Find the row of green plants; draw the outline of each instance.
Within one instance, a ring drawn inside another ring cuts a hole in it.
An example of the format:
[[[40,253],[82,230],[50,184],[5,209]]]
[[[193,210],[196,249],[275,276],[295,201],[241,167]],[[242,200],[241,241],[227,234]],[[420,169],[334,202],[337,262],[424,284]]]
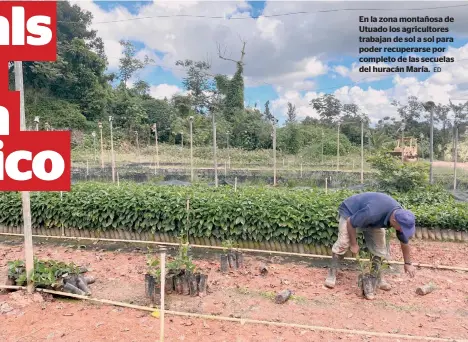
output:
[[[322,190],[303,190],[283,188],[253,187],[238,188],[236,192],[232,187],[210,187],[204,186],[182,187],[138,185],[131,183],[122,183],[118,186],[95,183],[82,183],[74,185],[70,193],[48,192],[31,194],[32,223],[34,227],[53,228],[73,228],[103,231],[115,229],[122,229],[137,232],[158,232],[179,236],[183,234],[193,237],[212,237],[223,241],[228,240],[279,241],[277,242],[316,244],[329,246],[335,241],[337,232],[337,209],[341,201],[357,192],[348,190],[329,191],[326,193]],[[440,189],[420,189],[410,192],[391,194],[406,207],[414,211],[417,218],[417,225],[429,228],[455,229],[459,231],[468,230],[468,203],[456,203],[451,195]],[[17,227],[22,225],[22,214],[20,193],[2,192],[0,196],[0,225]]]

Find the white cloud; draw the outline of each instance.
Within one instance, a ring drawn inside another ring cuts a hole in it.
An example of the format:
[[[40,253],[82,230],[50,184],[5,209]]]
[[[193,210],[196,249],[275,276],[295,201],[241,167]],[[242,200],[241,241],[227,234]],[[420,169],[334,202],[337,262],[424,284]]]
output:
[[[156,1],[140,8],[139,13],[132,15],[122,7],[107,12],[101,9],[93,1],[73,0],[75,4],[94,13],[94,23],[93,27],[104,40],[111,69],[117,66],[121,51],[118,41],[122,39],[136,40],[144,44],[146,52],[152,56],[158,64],[170,69],[176,77],[183,77],[184,71],[174,65],[178,59],[211,60],[212,73],[234,74],[235,63],[219,59],[217,55],[217,42],[227,49],[227,57],[237,60],[240,56],[243,39],[246,43],[244,76],[247,87],[271,84],[278,93],[278,99],[271,101],[275,115],[285,115],[288,100],[295,104],[300,117],[317,115],[309,103],[318,94],[316,77],[326,75],[337,82],[344,77],[355,82],[377,80],[387,76],[393,80],[393,87],[387,90],[377,90],[373,88],[343,87],[335,91],[336,96],[345,102],[356,102],[375,120],[388,115],[397,115],[390,103],[392,99],[403,101],[410,95],[415,95],[424,100],[432,100],[446,103],[449,97],[468,97],[468,61],[459,61],[468,58],[468,44],[460,49],[450,48],[446,55],[455,57],[460,63],[441,65],[442,72],[434,74],[425,81],[420,81],[411,74],[394,75],[358,72],[361,64],[343,65],[342,56],[357,57],[359,32],[357,25],[359,15],[372,14],[376,12],[356,11],[313,13],[318,11],[343,8],[343,1],[308,2],[304,1],[267,1],[262,15],[274,15],[290,12],[311,12],[296,15],[240,20],[228,20],[211,18],[165,17],[156,16],[192,15],[205,16],[249,16],[245,9],[250,7],[247,1]],[[457,8],[433,10],[417,11],[419,16],[453,16],[456,22],[449,25],[451,36],[468,37],[468,13]],[[390,12],[397,16],[405,14],[405,8],[422,7],[420,2],[399,2],[375,2],[373,6],[402,10]],[[176,86],[164,84],[152,87],[152,92],[161,99],[181,90]],[[346,8],[369,8],[369,2],[348,2]],[[124,21],[107,24],[98,22],[115,21],[141,17],[156,17],[151,19]],[[152,51],[163,53],[165,57],[159,58]],[[140,78],[145,76],[148,69],[140,73]],[[331,61],[336,67],[329,68]]]
[[[178,86],[166,84],[160,84],[158,85],[151,85],[150,90],[150,95],[155,98],[158,99],[164,99],[166,96],[169,100],[173,95],[175,95],[179,93],[183,93],[183,90],[178,87]]]

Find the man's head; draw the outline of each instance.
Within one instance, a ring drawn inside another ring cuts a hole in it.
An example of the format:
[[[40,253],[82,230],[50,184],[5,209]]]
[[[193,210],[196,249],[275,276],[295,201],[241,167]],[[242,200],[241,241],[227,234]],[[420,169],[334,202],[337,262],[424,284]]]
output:
[[[415,232],[415,215],[411,211],[403,209],[396,209],[392,215],[390,222],[395,229],[400,232],[405,236],[407,240],[414,236]]]

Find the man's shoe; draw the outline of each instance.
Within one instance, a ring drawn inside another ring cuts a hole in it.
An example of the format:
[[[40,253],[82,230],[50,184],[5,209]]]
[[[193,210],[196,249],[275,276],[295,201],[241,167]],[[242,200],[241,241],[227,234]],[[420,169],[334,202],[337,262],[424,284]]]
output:
[[[390,291],[391,289],[392,288],[390,284],[383,279],[380,279],[379,285],[379,289],[386,291]]]

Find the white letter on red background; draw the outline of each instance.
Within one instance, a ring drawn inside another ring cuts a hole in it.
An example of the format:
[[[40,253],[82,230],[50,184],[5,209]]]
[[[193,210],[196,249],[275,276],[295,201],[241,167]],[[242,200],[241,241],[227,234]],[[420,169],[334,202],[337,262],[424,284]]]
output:
[[[10,154],[6,159],[5,164],[5,168],[7,175],[11,178],[15,180],[20,181],[28,180],[32,178],[32,171],[21,172],[18,168],[18,164],[20,160],[32,160],[32,153],[28,151],[20,150],[21,151],[16,151]]]
[[[35,176],[42,180],[47,181],[52,181],[57,179],[61,177],[64,171],[65,167],[65,163],[61,155],[54,151],[49,150],[38,153],[34,158],[32,164],[32,168],[34,172]],[[45,169],[45,160],[50,159],[52,163],[52,167],[51,172],[47,173]]]

